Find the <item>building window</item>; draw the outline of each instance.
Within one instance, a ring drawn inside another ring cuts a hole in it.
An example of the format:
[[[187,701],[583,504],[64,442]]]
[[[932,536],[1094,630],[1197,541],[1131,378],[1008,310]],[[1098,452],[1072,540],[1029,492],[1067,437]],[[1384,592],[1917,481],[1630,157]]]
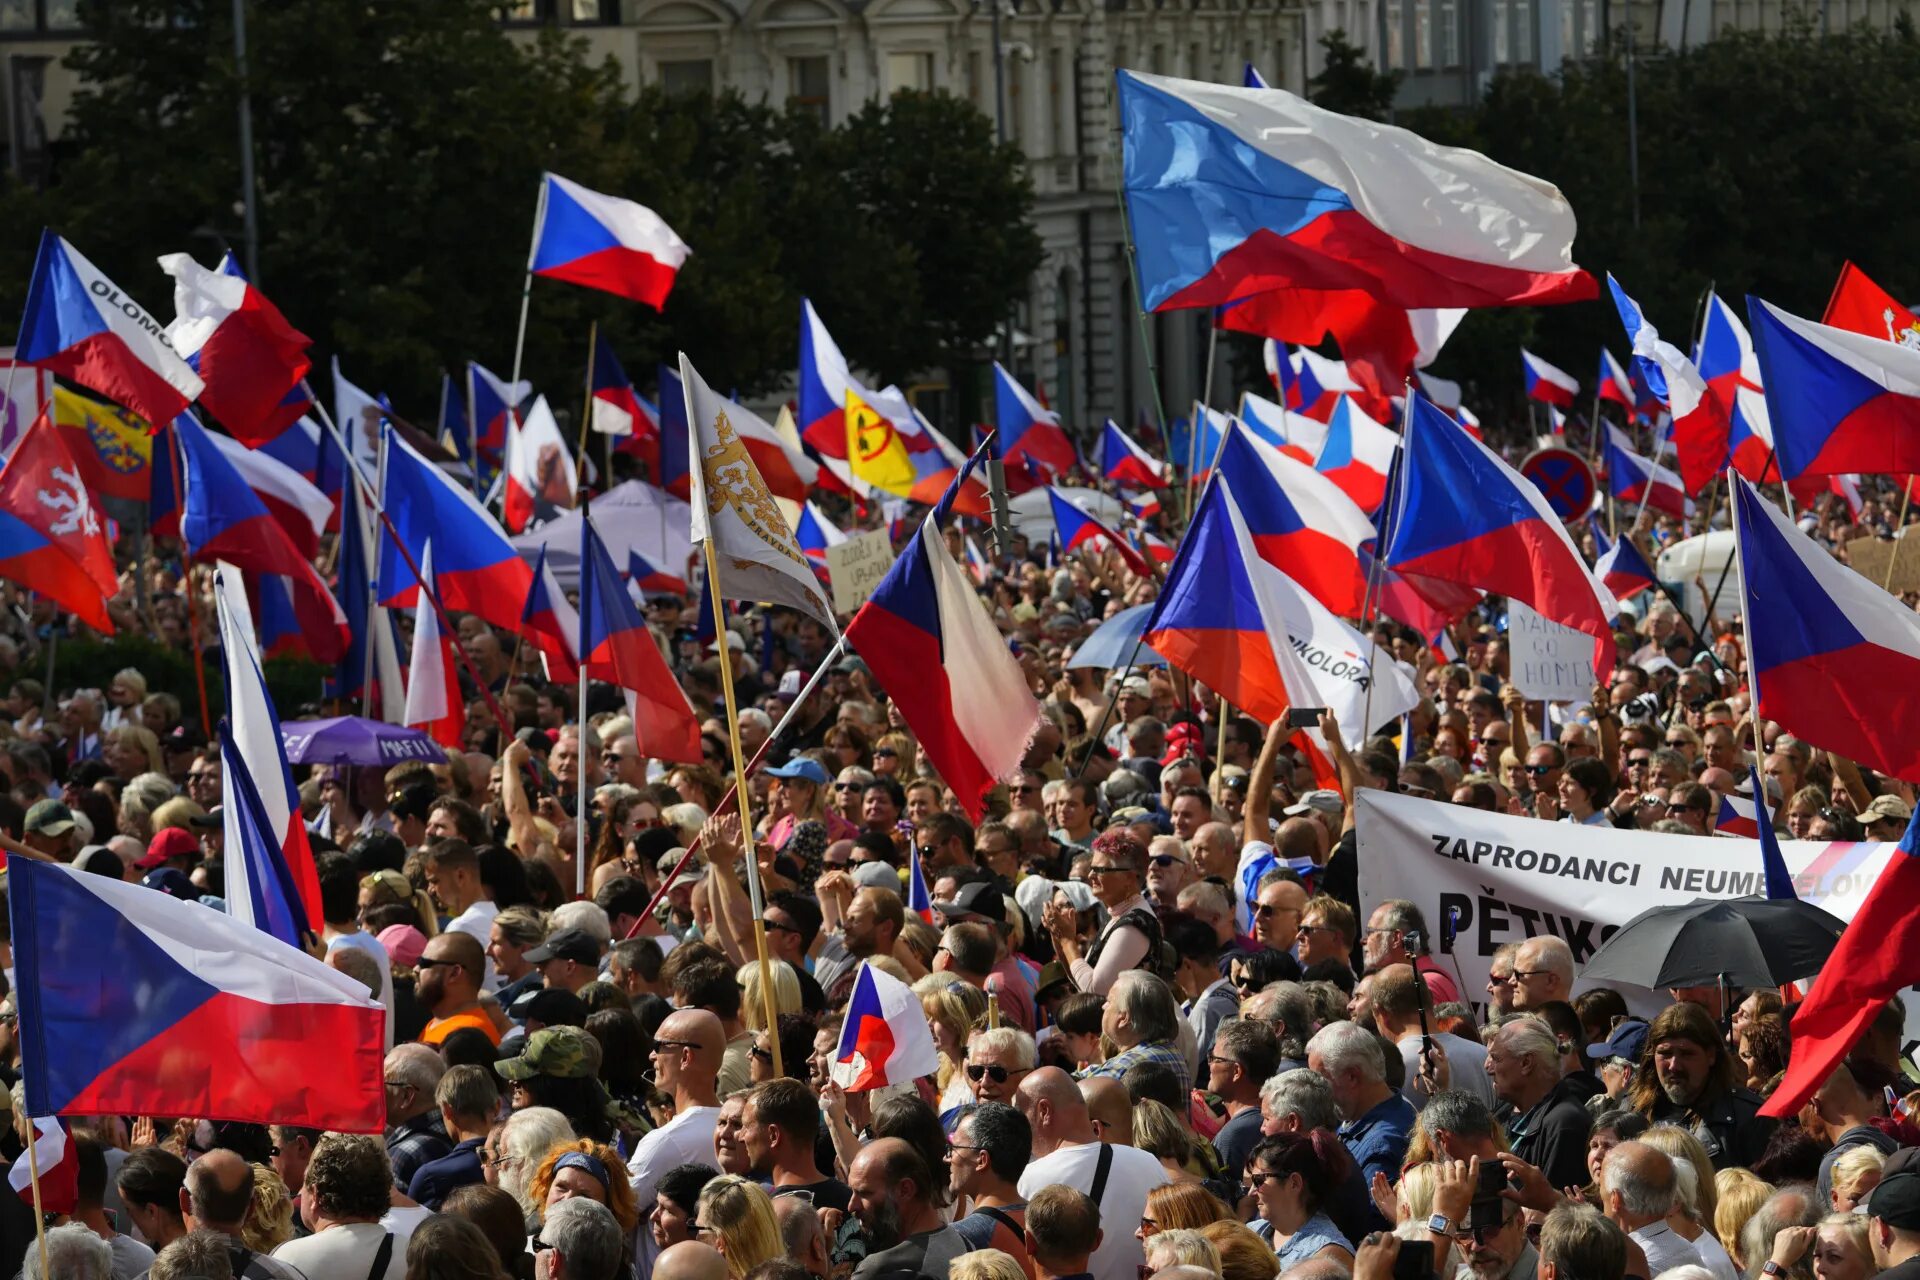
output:
[[[1416,69],[1427,69],[1433,65],[1433,6],[1436,0],[1414,0],[1415,31],[1414,36],[1414,56]]]
[[[1072,74],[1070,58],[1063,50],[1056,48],[1047,52],[1048,106],[1052,128],[1051,154],[1057,157],[1072,156],[1077,150],[1075,134]]]
[[[1513,54],[1515,62],[1531,66],[1537,59],[1533,37],[1533,5],[1536,0],[1511,0],[1514,17],[1514,49]]]
[[[969,50],[966,56],[965,70],[968,100],[976,107],[990,112],[987,101],[992,89],[985,83],[982,54],[977,50]]]
[[[1004,86],[1006,97],[1004,133],[1013,144],[1024,152],[1029,151],[1026,122],[1023,107],[1027,85],[1028,64],[1023,59],[1008,57],[1003,62]]]
[[[711,59],[687,59],[658,62],[658,81],[661,88],[670,95],[690,94],[711,95],[714,89],[714,65]]]
[[[813,116],[824,126],[829,121],[829,97],[830,59],[824,55],[788,58],[788,108]]]
[[[1597,0],[1583,0],[1579,7],[1582,26],[1578,48],[1581,55],[1592,56],[1599,45],[1600,34]]]
[[[1437,0],[1438,7],[1435,57],[1437,66],[1448,68],[1456,67],[1460,64],[1458,22],[1459,0]]]
[[[1511,61],[1510,16],[1508,0],[1492,0],[1491,15],[1493,30],[1493,61],[1495,66],[1507,65]]]
[[[1388,70],[1400,69],[1406,66],[1403,31],[1403,12],[1401,0],[1389,0],[1385,8],[1386,20],[1386,40],[1385,65]]]
[[[904,90],[917,91],[931,91],[934,87],[934,55],[930,53],[912,52],[893,52],[886,56],[886,81],[889,92]]]
[[[66,32],[76,32],[82,29],[78,0],[0,0],[0,31],[52,34]]]

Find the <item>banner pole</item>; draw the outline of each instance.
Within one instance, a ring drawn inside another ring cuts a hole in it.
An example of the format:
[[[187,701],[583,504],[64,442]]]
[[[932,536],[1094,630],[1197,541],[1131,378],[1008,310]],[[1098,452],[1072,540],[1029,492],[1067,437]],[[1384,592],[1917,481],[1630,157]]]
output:
[[[595,358],[597,351],[597,319],[590,322],[589,349],[586,370],[586,379],[577,453],[584,462],[587,455],[595,373]]]
[[[41,1276],[49,1276],[49,1260],[45,1229],[45,1214],[43,1206],[37,1147],[39,1132],[35,1118],[29,1117],[28,1136],[29,1169],[31,1181],[32,1197],[40,1271]]]
[[[738,715],[731,665],[731,650],[726,641],[727,629],[721,625],[717,634],[719,659],[731,752],[736,774],[736,801],[740,816],[741,844],[745,857],[755,947],[775,1079],[783,1073],[777,1022],[777,1009],[765,934],[763,895],[755,847],[749,797],[748,772],[738,728]],[[710,536],[702,543],[711,599],[714,603],[716,622],[720,616],[720,574],[713,540]]]
[[[1893,533],[1893,545],[1883,584],[1883,591],[1889,591],[1902,540],[1901,531],[1905,526],[1911,503],[1913,477],[1906,477],[1903,486],[1903,497],[1898,518]]]

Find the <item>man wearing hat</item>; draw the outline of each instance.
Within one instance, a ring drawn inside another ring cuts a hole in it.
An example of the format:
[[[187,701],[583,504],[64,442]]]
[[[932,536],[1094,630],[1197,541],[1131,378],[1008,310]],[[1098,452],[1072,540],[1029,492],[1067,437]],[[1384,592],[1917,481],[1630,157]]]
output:
[[[1285,817],[1305,817],[1316,821],[1326,832],[1327,837],[1322,847],[1330,849],[1339,841],[1343,823],[1345,802],[1339,792],[1330,790],[1313,790],[1305,793],[1296,804],[1282,810]]]
[[[1911,807],[1897,796],[1883,795],[1874,798],[1860,817],[1869,840],[1891,842],[1897,842],[1903,835],[1912,817]]]
[[[168,867],[187,873],[200,855],[200,843],[188,832],[175,826],[158,831],[149,843],[146,853],[135,865],[138,871],[145,873]]]
[[[65,862],[70,860],[75,849],[74,834],[76,823],[74,816],[65,804],[51,798],[35,802],[26,813],[23,841],[32,850],[54,861]]]
[[[1032,1035],[1036,1028],[1033,990],[1010,950],[1011,927],[1008,921],[1006,900],[999,888],[989,880],[963,884],[951,900],[934,902],[933,907],[942,913],[948,925],[976,922],[990,927],[996,946],[995,961],[987,970],[983,989],[996,996],[1005,1019]]]
[[[1920,1280],[1920,1172],[1903,1169],[1886,1177],[1873,1189],[1866,1208],[1869,1242],[1875,1263],[1882,1269],[1878,1280]]]
[[[523,958],[539,970],[545,985],[552,989],[561,989],[577,994],[580,989],[597,978],[600,953],[598,942],[583,929],[563,929],[552,934],[539,946],[525,952]]]

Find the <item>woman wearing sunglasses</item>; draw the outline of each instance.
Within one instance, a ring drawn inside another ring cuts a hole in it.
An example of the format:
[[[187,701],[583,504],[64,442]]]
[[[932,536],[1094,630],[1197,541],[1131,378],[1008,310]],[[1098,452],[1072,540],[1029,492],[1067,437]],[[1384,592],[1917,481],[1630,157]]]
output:
[[[1289,1132],[1265,1139],[1249,1154],[1245,1181],[1261,1216],[1248,1225],[1274,1247],[1282,1269],[1313,1259],[1335,1262],[1344,1267],[1352,1267],[1353,1245],[1325,1214],[1322,1207],[1330,1193],[1345,1179],[1353,1160],[1334,1133],[1321,1129],[1305,1133]]]

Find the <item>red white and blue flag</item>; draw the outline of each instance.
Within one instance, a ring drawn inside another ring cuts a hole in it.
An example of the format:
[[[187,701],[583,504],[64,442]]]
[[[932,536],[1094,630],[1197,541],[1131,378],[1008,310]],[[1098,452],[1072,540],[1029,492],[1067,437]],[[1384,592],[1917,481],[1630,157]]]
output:
[[[578,654],[574,647],[578,643],[580,627],[578,614],[561,589],[547,556],[547,546],[543,543],[536,558],[530,590],[522,613],[521,634],[532,636],[539,651],[549,682],[572,685],[578,678]]]
[[[1714,829],[1716,835],[1757,839],[1759,835],[1758,807],[1751,796],[1735,793],[1721,796]]]
[[[1679,475],[1688,495],[1700,493],[1728,464],[1730,426],[1726,409],[1712,393],[1693,362],[1670,343],[1662,339],[1636,303],[1610,274],[1607,280],[1640,369],[1646,376],[1649,387],[1665,404],[1672,419],[1672,432]]]
[[[1578,391],[1578,381],[1570,374],[1522,347],[1521,354],[1526,397],[1564,409],[1573,407]]]
[[[1696,354],[1696,364],[1702,378],[1728,414],[1732,413],[1736,390],[1743,387],[1755,391],[1763,390],[1758,361],[1748,330],[1733,311],[1716,293],[1709,292],[1701,335]]]
[[[1644,505],[1650,509],[1682,519],[1691,513],[1693,504],[1686,496],[1679,476],[1664,466],[1632,450],[1630,440],[1620,429],[1609,424],[1604,456],[1609,492],[1619,502]]]
[[[1614,402],[1630,412],[1635,406],[1633,390],[1627,373],[1607,349],[1603,347],[1600,354],[1597,394],[1599,399]]]
[[[1105,423],[1102,439],[1102,474],[1104,478],[1135,489],[1164,489],[1170,482],[1169,469],[1166,464],[1154,458],[1109,418]]]
[[[1131,545],[1051,484],[1047,489],[1051,511],[1062,551],[1072,551],[1082,546],[1110,547],[1118,552],[1131,571],[1143,577],[1152,577],[1152,568]]]
[[[690,250],[657,213],[635,202],[593,191],[549,172],[543,178],[530,270],[533,275],[565,281],[611,293],[661,309]]]
[[[830,1075],[847,1093],[909,1083],[938,1071],[939,1059],[930,1026],[918,999],[909,986],[863,961],[856,975]]]
[[[699,722],[645,622],[638,613],[605,546],[589,520],[583,520],[581,531],[578,651],[582,676],[611,682],[628,691],[627,700],[639,748],[649,756],[668,761],[697,763],[702,759]]]
[[[802,553],[814,567],[816,574],[827,574],[827,550],[846,541],[847,537],[812,501],[802,504],[799,522],[795,530],[796,543]]]
[[[420,562],[424,588],[417,597],[404,719],[406,726],[422,731],[442,747],[460,750],[465,723],[465,709],[452,647],[455,638],[443,632],[432,599],[434,545],[430,542]]]
[[[10,909],[27,1111],[35,1115],[182,1115],[368,1133],[381,1133],[385,1122],[384,1056],[385,1010],[362,984],[239,919],[130,883],[87,874],[61,864],[15,859],[10,863]]]
[[[591,392],[591,426],[595,432],[615,438],[614,450],[642,459],[650,480],[659,474],[660,424],[658,409],[639,394],[624,370],[605,335],[596,333]]]
[[[95,391],[154,424],[167,423],[203,392],[206,384],[169,345],[165,327],[62,238],[44,230],[32,275],[14,359],[54,372]]]
[[[160,268],[175,279],[175,319],[166,331],[171,346],[205,382],[199,398],[202,407],[246,445],[256,447],[280,433],[306,410],[309,400],[302,387],[312,363],[305,351],[312,340],[292,327],[274,304],[247,280],[229,253],[217,271],[206,270],[186,253],[161,256]]]
[[[1372,522],[1329,477],[1253,439],[1244,428],[1236,425],[1229,433],[1221,457],[1220,473],[1233,482],[1238,518],[1243,519],[1259,555],[1294,580],[1336,615],[1358,616],[1364,603],[1365,585],[1359,557],[1361,547],[1376,536]]]
[[[33,1121],[35,1133],[33,1153],[22,1152],[9,1169],[9,1184],[25,1205],[36,1208],[36,1193],[33,1184],[37,1175],[38,1185],[37,1207],[45,1212],[72,1214],[78,1209],[78,1174],[77,1151],[72,1142],[68,1121],[59,1117],[40,1117]]]
[[[1351,399],[1343,396],[1327,424],[1327,435],[1313,462],[1314,468],[1334,483],[1363,512],[1370,513],[1379,510],[1400,444],[1399,433],[1365,415]]]
[[[1749,664],[1760,716],[1775,720],[1796,737],[1892,776],[1920,782],[1920,617],[1898,600],[1841,563],[1800,531],[1744,479],[1734,481],[1734,521],[1741,571],[1743,616],[1751,620]]]
[[[1136,241],[1140,288],[1149,309],[1216,306],[1277,288],[1364,289],[1386,303],[1409,309],[1576,301],[1596,296],[1593,279],[1573,264],[1574,212],[1557,189],[1464,149],[1438,146],[1404,129],[1332,113],[1280,89],[1254,90],[1124,71],[1117,73],[1124,148],[1123,181]]]
[[[1590,525],[1596,551],[1594,571],[1617,601],[1623,601],[1656,585],[1655,572],[1629,536],[1610,542],[1601,530],[1596,516]]]
[[[311,558],[319,553],[320,537],[336,519],[333,501],[297,470],[265,451],[249,448],[240,441],[210,431],[205,433],[205,440],[221,452],[274,517],[302,555]]]
[[[906,909],[926,923],[933,923],[933,914],[931,897],[920,855],[917,850],[909,854],[909,879]]]
[[[45,414],[33,422],[0,472],[0,577],[48,598],[93,629],[111,635],[115,630],[106,605],[120,590],[104,514],[96,508],[81,471],[60,432]]]
[[[502,462],[506,444],[508,423],[513,414],[532,392],[531,383],[525,380],[509,383],[476,362],[469,361],[467,367],[467,391],[469,422],[479,462],[496,470]]]
[[[1045,406],[996,361],[994,365],[997,438],[994,447],[999,457],[1011,461],[1030,459],[1054,477],[1074,469],[1078,461],[1077,453],[1061,424],[1058,414]]]
[[[1781,472],[1789,481],[1805,475],[1862,474],[1911,474],[1920,471],[1920,349],[1799,318],[1757,298],[1749,298],[1749,311]]]
[[[668,572],[656,566],[637,549],[629,549],[629,576],[632,583],[644,596],[665,595],[684,597],[688,596],[688,583],[685,578]]]
[[[509,541],[500,526],[471,493],[423,457],[395,433],[386,434],[383,506],[395,532],[417,565],[430,539],[437,549],[435,576],[440,599],[449,611],[474,613],[509,632],[516,631],[531,582],[531,568]],[[414,604],[418,585],[415,574],[389,537],[380,539],[376,592],[381,605],[406,607]]]
[[[1242,395],[1238,420],[1255,437],[1308,466],[1312,466],[1327,436],[1327,420],[1310,418],[1251,392]],[[1331,401],[1336,410],[1342,396]]]
[[[523,420],[516,414],[508,424],[501,520],[509,533],[521,533],[534,519],[551,520],[559,511],[573,508],[577,497],[578,477],[571,451],[545,399],[536,397]]]
[[[947,550],[938,525],[951,506],[945,499],[914,535],[845,631],[846,639],[868,665],[878,684],[894,701],[933,766],[972,820],[979,821],[988,790],[1018,769],[1041,714],[1019,666],[977,596],[974,586]],[[976,452],[955,482],[957,487],[980,456]]]
[[[1416,396],[1409,408],[1405,443],[1383,559],[1391,567],[1518,599],[1551,620],[1594,636],[1596,673],[1611,672],[1614,657],[1611,624],[1618,603],[1590,570],[1540,490],[1423,397]]]

